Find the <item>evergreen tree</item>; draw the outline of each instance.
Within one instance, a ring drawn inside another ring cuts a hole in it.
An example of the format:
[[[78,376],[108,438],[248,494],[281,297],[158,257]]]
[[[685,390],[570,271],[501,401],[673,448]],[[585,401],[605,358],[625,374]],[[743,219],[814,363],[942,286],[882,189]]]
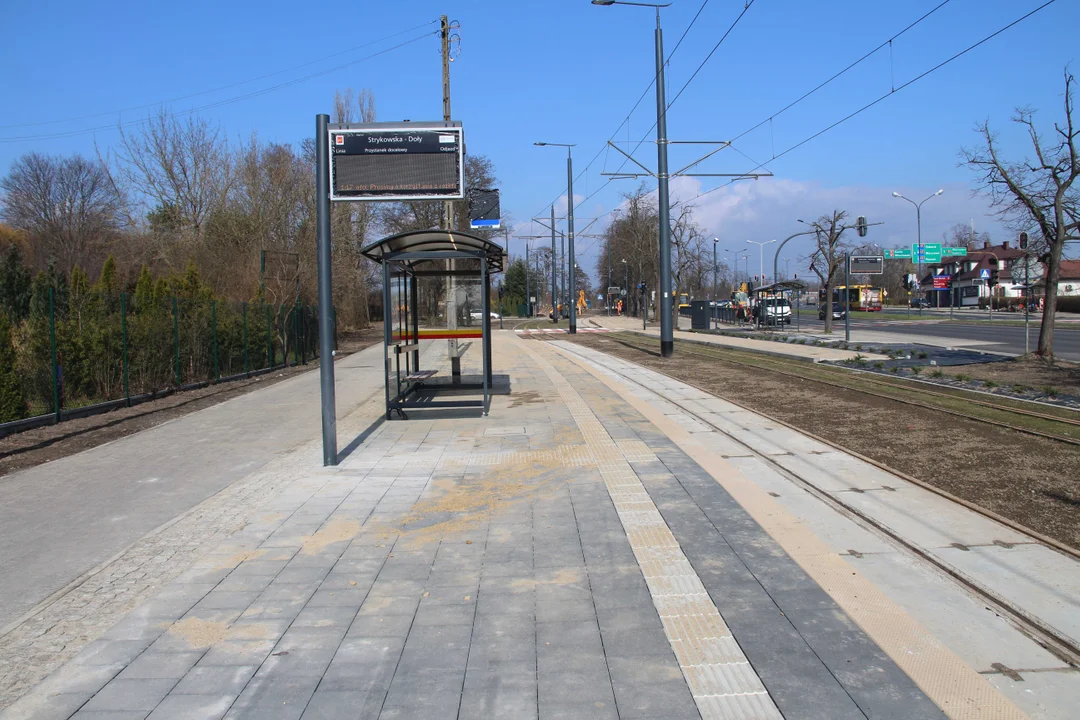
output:
[[[0,422],[7,422],[25,418],[28,414],[27,404],[15,365],[15,353],[12,342],[11,326],[4,314],[0,313]]]
[[[31,272],[23,266],[21,252],[17,245],[11,244],[0,260],[0,313],[6,314],[14,323],[28,316],[30,305]]]

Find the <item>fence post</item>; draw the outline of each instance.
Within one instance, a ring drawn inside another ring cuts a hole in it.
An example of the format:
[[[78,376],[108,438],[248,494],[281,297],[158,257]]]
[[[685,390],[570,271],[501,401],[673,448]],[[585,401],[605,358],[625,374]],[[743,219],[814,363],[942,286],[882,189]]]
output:
[[[283,349],[283,366],[288,369],[289,363],[288,353],[289,349],[288,336],[288,331],[286,321],[285,305],[282,303],[279,308],[279,325],[282,329]]]
[[[247,304],[246,301],[242,303],[243,327],[244,357],[245,371],[246,377],[250,377],[250,368],[248,344]]]
[[[300,352],[301,364],[306,364],[306,334],[303,321],[302,308],[298,297],[294,311],[294,326],[296,327],[297,345]]]
[[[218,341],[217,334],[216,311],[216,301],[211,299],[212,325],[213,355],[214,369],[214,383],[218,382],[220,376],[219,371]]]
[[[179,389],[181,384],[180,371],[180,351],[179,336],[178,313],[178,299],[174,295],[173,300],[174,337],[174,382],[176,389]]]
[[[55,289],[50,286],[49,293],[49,314],[50,336],[51,360],[53,388],[53,397],[55,418],[55,422],[58,423],[62,421],[60,400],[61,394],[60,389],[61,377],[60,373],[61,371],[57,361],[57,355],[55,331]]]
[[[123,385],[126,405],[130,407],[129,365],[128,343],[127,322],[127,293],[121,293],[122,353],[123,375]]]
[[[264,302],[264,306],[267,323],[267,327],[266,336],[268,369],[273,368],[274,364],[273,339],[273,330],[271,309],[269,305]]]

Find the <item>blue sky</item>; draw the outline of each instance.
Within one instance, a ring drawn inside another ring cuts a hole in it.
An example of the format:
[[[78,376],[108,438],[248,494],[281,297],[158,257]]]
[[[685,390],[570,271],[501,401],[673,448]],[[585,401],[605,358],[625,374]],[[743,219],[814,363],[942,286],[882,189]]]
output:
[[[441,119],[439,46],[434,23],[364,48],[349,50],[449,15],[461,25],[461,53],[452,66],[453,116],[464,123],[469,152],[490,155],[498,170],[504,210],[530,235],[529,219],[555,202],[565,209],[565,154],[532,146],[534,141],[575,142],[575,170],[589,169],[574,185],[579,202],[605,184],[600,172],[618,169],[616,154],[600,152],[609,137],[637,142],[656,118],[651,91],[620,127],[653,76],[653,12],[644,8],[592,6],[587,0],[362,2],[353,4],[262,2],[33,2],[6,0],[0,7],[0,25],[7,30],[0,57],[0,172],[25,151],[90,154],[116,141],[115,122],[137,120],[163,100],[201,93],[169,104],[177,112],[225,101],[342,64],[351,65],[280,89],[199,111],[237,138],[256,132],[265,140],[296,143],[313,132],[314,114],[329,111],[335,89],[369,87],[375,95],[380,120]],[[974,122],[989,118],[1011,156],[1022,156],[1028,148],[1007,122],[1015,105],[1036,106],[1046,124],[1061,116],[1062,68],[1076,59],[1080,4],[1059,0],[1026,21],[846,123],[768,165],[775,178],[736,184],[698,199],[697,220],[726,247],[753,248],[744,241],[786,236],[798,229],[796,218],[809,219],[838,207],[885,222],[870,239],[890,246],[915,240],[914,209],[889,195],[895,189],[920,199],[943,187],[947,192],[923,206],[923,240],[933,239],[957,222],[970,222],[1002,241],[1010,236],[989,214],[985,199],[971,197],[973,175],[958,165],[958,149],[976,142]],[[901,2],[757,0],[670,110],[671,139],[726,140],[745,132],[937,6],[941,0]],[[953,0],[845,76],[747,136],[700,167],[707,172],[745,172],[1041,5],[1044,0]],[[672,58],[668,71],[668,98],[676,94],[742,10],[746,0],[710,0]],[[615,181],[578,206],[578,229],[615,208],[632,181]],[[668,53],[702,5],[701,0],[676,0],[662,15]],[[719,182],[684,178],[672,183],[675,197],[689,198]],[[672,148],[673,169],[692,161],[697,146]],[[583,237],[580,263],[593,270],[596,243]],[[646,141],[636,157],[655,167],[655,144]],[[412,39],[416,41],[366,61],[372,53]],[[784,254],[796,258],[807,251],[795,241]],[[96,128],[92,133],[56,136]]]

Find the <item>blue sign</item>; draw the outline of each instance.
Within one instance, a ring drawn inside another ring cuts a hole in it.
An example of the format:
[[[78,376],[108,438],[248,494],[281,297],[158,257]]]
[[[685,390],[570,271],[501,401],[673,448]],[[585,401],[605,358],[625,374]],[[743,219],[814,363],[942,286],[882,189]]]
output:
[[[989,269],[982,269],[980,275],[980,279],[990,279],[991,275]]]

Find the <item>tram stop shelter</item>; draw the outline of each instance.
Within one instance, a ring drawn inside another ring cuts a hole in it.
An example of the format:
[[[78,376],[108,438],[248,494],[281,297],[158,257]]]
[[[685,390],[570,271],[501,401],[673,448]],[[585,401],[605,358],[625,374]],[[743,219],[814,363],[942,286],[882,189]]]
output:
[[[406,409],[479,408],[487,415],[492,391],[490,274],[503,271],[505,253],[499,245],[476,235],[454,230],[420,230],[391,235],[361,249],[363,255],[381,265],[383,286],[384,353],[386,417],[407,418]],[[431,341],[447,340],[446,363],[431,345]],[[462,373],[463,357],[480,366],[480,373]],[[469,352],[478,339],[481,347],[479,353]]]
[[[762,313],[760,309],[768,306],[769,301],[775,299],[787,299],[790,306],[794,305],[791,310],[791,314],[798,318],[798,301],[791,303],[792,296],[799,297],[796,293],[801,294],[808,287],[806,283],[800,280],[788,280],[760,286],[754,289],[753,293],[755,298],[754,307],[754,313],[755,323],[759,326],[769,326],[777,324],[783,314],[778,310],[773,313],[766,312]]]

